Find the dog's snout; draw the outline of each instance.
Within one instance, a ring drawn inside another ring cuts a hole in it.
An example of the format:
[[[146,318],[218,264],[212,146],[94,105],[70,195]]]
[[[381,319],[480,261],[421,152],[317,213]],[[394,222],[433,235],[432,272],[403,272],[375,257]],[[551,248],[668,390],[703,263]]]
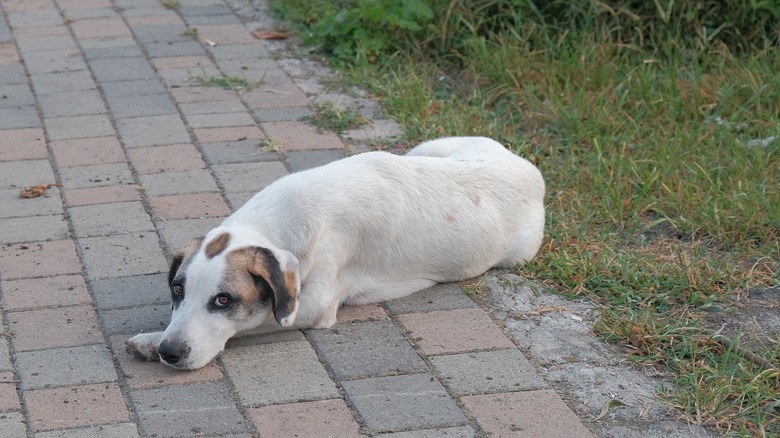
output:
[[[174,365],[184,358],[188,351],[184,345],[179,343],[170,343],[162,340],[158,348],[158,352],[161,358],[162,359],[169,364]]]

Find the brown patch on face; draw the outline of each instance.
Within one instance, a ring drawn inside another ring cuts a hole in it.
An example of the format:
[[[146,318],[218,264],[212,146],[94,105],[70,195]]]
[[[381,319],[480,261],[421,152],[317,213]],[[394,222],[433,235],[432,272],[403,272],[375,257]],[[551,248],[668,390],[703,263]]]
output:
[[[186,266],[202,244],[204,238],[197,238],[199,239],[194,239],[189,242],[183,247],[176,251],[171,262],[169,273],[169,284],[171,284],[176,275],[182,266]]]
[[[233,293],[238,294],[243,301],[249,303],[256,300],[263,301],[271,297],[266,295],[257,287],[250,271],[250,267],[253,263],[253,255],[250,248],[242,248],[229,252],[226,256],[226,270],[224,282],[225,287]]]
[[[297,285],[298,281],[296,274],[293,272],[284,272],[284,279],[287,290],[294,294],[297,289]]]
[[[220,234],[206,245],[204,252],[207,258],[212,258],[224,251],[227,247],[229,243],[231,237],[229,233],[225,232]]]

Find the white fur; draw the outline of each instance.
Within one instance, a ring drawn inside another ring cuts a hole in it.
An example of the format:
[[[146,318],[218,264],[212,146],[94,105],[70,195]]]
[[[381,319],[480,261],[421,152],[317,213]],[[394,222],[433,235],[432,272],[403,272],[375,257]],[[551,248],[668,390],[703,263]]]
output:
[[[224,318],[217,322],[202,304],[214,294],[225,269],[225,254],[238,247],[259,246],[271,250],[286,271],[295,273],[301,287],[296,311],[281,321],[286,328],[328,328],[335,323],[337,310],[343,303],[362,304],[402,297],[440,282],[458,281],[478,275],[494,266],[507,267],[532,259],[542,243],[544,223],[544,181],[537,168],[491,139],[476,137],[454,137],[425,142],[402,157],[382,152],[365,153],[282,178],[261,191],[208,235],[206,241],[225,231],[231,234],[229,249],[211,259],[197,253],[187,270],[187,295],[163,334],[140,334],[127,342],[136,355],[151,357],[143,352],[154,352],[161,339],[183,339],[192,350],[186,363],[176,365],[180,368],[196,368],[206,364],[223,349],[227,338],[246,330],[274,331],[282,329],[269,310],[250,320],[237,322]]]

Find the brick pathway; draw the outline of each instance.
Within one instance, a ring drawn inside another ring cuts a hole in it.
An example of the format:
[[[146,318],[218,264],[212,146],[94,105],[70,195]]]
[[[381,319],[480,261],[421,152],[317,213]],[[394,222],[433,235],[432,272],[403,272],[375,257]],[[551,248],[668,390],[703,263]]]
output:
[[[195,372],[177,372],[157,364],[137,362],[124,351],[123,341],[136,332],[162,329],[168,321],[167,255],[190,238],[202,235],[262,187],[285,174],[343,157],[400,130],[370,100],[327,91],[314,74],[309,61],[284,58],[253,36],[228,3],[218,0],[182,0],[179,11],[164,8],[159,0],[0,0],[0,286],[3,330],[0,339],[0,437],[268,436],[344,437],[393,433],[398,437],[469,437],[474,436],[585,437],[589,432],[485,312],[475,305],[456,285],[440,285],[405,299],[374,306],[342,309],[335,329],[235,339],[216,362]],[[372,125],[340,136],[317,130],[299,119],[312,113],[309,104],[328,100],[353,105],[372,119]],[[259,85],[244,93],[202,86],[191,78],[237,74]],[[40,198],[20,199],[20,188],[58,182]],[[183,33],[197,27],[197,39]]]

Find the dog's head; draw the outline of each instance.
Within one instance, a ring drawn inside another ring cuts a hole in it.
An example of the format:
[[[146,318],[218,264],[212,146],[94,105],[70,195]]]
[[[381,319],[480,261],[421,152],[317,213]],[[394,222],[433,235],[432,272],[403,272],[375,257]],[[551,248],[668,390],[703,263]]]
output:
[[[242,240],[227,230],[218,228],[209,233],[205,238],[193,241],[175,253],[171,263],[168,279],[172,298],[172,319],[165,331],[158,349],[162,363],[181,369],[195,369],[206,365],[223,350],[227,340],[237,333],[269,322],[272,317],[282,326],[291,327],[297,314],[300,285],[297,258],[291,253],[264,242]]]

